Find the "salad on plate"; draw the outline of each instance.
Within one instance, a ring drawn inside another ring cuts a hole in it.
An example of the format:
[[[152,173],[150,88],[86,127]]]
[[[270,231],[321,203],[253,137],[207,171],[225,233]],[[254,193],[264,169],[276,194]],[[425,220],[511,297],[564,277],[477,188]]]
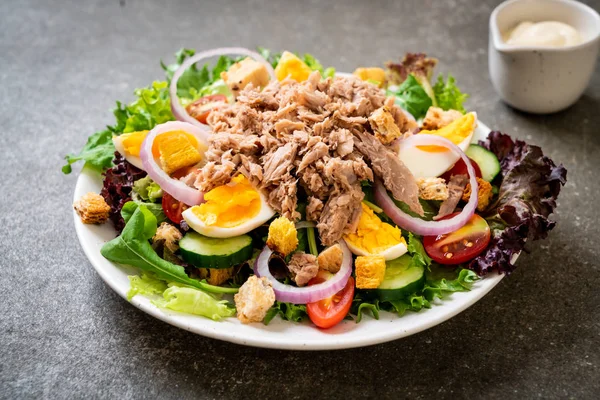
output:
[[[295,322],[309,319],[317,328],[328,329],[348,318],[359,322],[366,315],[377,320],[381,311],[398,313],[417,312],[456,291],[467,291],[489,272],[509,274],[515,268],[514,261],[528,241],[545,238],[555,223],[549,219],[562,185],[566,182],[566,169],[545,156],[539,148],[493,130],[485,140],[473,143],[478,122],[477,112],[464,109],[468,95],[462,92],[451,75],[433,77],[437,60],[421,53],[405,55],[400,61],[358,68],[351,74],[338,73],[332,68],[325,68],[311,54],[273,53],[265,49],[225,48],[199,52],[181,49],[172,65],[161,63],[167,78],[135,91],[136,100],[129,104],[116,103],[115,124],[91,136],[79,154],[68,155],[62,172],[71,173],[71,164],[81,160],[103,176],[101,193],[87,193],[73,204],[83,224],[113,223],[117,236],[102,246],[101,255],[115,263],[136,267],[140,273],[130,276],[129,298],[147,295],[158,308],[197,315],[216,320],[236,316],[242,323],[269,322],[276,317]]]

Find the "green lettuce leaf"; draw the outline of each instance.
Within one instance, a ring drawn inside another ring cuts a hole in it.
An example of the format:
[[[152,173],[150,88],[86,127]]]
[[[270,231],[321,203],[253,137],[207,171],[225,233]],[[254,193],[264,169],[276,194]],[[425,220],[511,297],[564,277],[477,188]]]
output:
[[[67,163],[61,168],[63,173],[68,174],[72,172],[72,164],[83,159],[87,165],[100,172],[111,167],[115,149],[112,139],[112,134],[111,130],[107,129],[96,133],[89,137],[83,149],[77,154],[70,154],[64,157]]]
[[[220,300],[201,290],[184,286],[170,284],[163,294],[163,299],[154,300],[153,303],[159,307],[190,314],[199,315],[218,321],[226,317],[234,316],[236,311],[234,307],[227,300]]]
[[[151,212],[155,218],[157,224],[167,221],[167,218],[163,211],[161,204],[155,203],[148,203],[136,201],[129,201],[123,205],[121,211],[121,215],[126,223],[128,222],[133,214],[140,205],[145,207],[146,210]]]
[[[320,72],[323,78],[332,77],[335,75],[335,68],[332,67],[324,68],[322,64],[313,55],[306,53],[302,58],[304,62],[311,70]]]
[[[455,78],[449,74],[445,82],[443,75],[439,75],[437,81],[433,87],[434,94],[437,101],[437,105],[444,110],[449,110],[451,109],[460,111],[464,114],[466,111],[463,104],[469,96],[467,93],[462,93],[456,84]]]
[[[412,256],[411,265],[423,267],[429,267],[431,264],[431,258],[427,254],[421,242],[412,232],[408,232],[408,240],[407,247],[408,251]]]
[[[103,245],[101,249],[101,254],[110,261],[137,267],[144,271],[154,273],[158,279],[190,286],[210,292],[219,293],[237,293],[237,288],[226,288],[210,285],[205,282],[188,277],[183,267],[164,260],[158,256],[148,241],[156,232],[157,218],[143,205],[139,205],[129,219],[121,235]]]
[[[386,94],[395,96],[396,104],[403,108],[413,115],[417,119],[424,117],[427,111],[432,104],[432,100],[421,85],[419,83],[417,79],[411,74],[407,78],[397,89],[393,90],[388,89]]]
[[[130,283],[130,288],[127,294],[127,298],[130,302],[134,296],[139,294],[148,296],[151,295],[162,295],[167,288],[167,284],[162,280],[156,278],[150,273],[143,273],[139,275],[128,276]]]
[[[151,201],[149,202],[154,203],[162,198],[163,192],[159,185],[155,182],[148,176],[147,176],[134,182],[133,189],[134,192],[137,193],[140,198],[145,201]]]
[[[275,316],[279,315],[284,320],[295,322],[300,322],[307,317],[306,305],[302,304],[295,304],[276,301],[272,307],[267,313],[263,321],[264,325],[268,325]]]

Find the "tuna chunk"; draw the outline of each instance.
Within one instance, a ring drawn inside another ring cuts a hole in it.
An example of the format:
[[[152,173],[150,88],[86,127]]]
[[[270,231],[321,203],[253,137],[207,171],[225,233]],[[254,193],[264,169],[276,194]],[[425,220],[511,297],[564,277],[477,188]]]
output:
[[[293,254],[287,267],[292,275],[292,278],[296,283],[300,287],[304,286],[313,278],[317,275],[319,269],[316,256],[302,252],[298,252]]]
[[[361,205],[364,195],[358,183],[347,191],[337,192],[332,194],[327,201],[323,209],[317,228],[318,228],[322,244],[326,246],[331,245],[340,240],[344,233],[349,233],[356,230],[356,225],[360,215]]]
[[[318,221],[320,217],[321,213],[323,209],[323,202],[317,198],[312,196],[308,198],[308,203],[306,209],[306,219],[309,221]]]
[[[448,197],[441,205],[438,213],[434,219],[438,220],[454,212],[455,208],[462,197],[464,190],[469,180],[467,175],[453,175],[450,180],[448,184]]]
[[[263,185],[267,186],[271,184],[279,182],[282,176],[289,172],[292,168],[298,147],[295,143],[288,143],[282,147],[278,148],[275,152],[268,154],[264,157],[263,178]]]
[[[358,140],[355,141],[355,147],[371,162],[371,166],[376,176],[382,179],[384,185],[392,194],[394,198],[407,204],[412,211],[422,216],[424,213],[423,209],[418,199],[419,191],[416,181],[409,169],[402,163],[396,154],[386,147],[373,136],[367,133],[356,130],[353,133]]]

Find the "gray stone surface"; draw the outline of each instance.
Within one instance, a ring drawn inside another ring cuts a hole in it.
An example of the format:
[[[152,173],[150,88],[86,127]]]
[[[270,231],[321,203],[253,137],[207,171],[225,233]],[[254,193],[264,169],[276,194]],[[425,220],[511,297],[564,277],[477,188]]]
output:
[[[514,111],[499,101],[491,86],[487,70],[487,20],[497,1],[455,1],[249,2],[57,1],[0,1],[0,109],[2,157],[0,161],[0,224],[4,233],[0,241],[0,398],[317,398],[598,398],[600,394],[600,330],[599,219],[596,207],[600,192],[598,173],[600,169],[600,69],[580,102],[565,112],[547,116],[533,116]],[[413,337],[367,348],[332,352],[306,353],[247,348],[198,336],[162,323],[129,305],[102,282],[80,249],[72,224],[71,205],[77,174],[61,175],[62,155],[80,149],[89,134],[111,122],[110,109],[116,99],[131,100],[133,90],[163,76],[158,62],[182,47],[210,48],[227,45],[258,46],[315,53],[324,63],[345,70],[394,58],[409,50],[424,51],[440,58],[439,71],[452,72],[471,97],[469,104],[488,125],[542,146],[550,157],[567,165],[569,181],[560,198],[557,227],[546,241],[530,244],[531,254],[522,255],[517,271],[472,308],[443,324]]]

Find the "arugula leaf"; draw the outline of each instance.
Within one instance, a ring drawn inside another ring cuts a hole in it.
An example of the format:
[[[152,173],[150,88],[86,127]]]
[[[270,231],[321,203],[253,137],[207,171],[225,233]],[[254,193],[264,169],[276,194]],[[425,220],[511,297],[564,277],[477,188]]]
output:
[[[302,304],[298,304],[288,303],[276,301],[272,307],[267,313],[263,321],[264,325],[268,325],[275,316],[279,315],[284,320],[295,322],[300,322],[307,317],[306,305]]]
[[[453,109],[461,112],[464,114],[466,111],[463,104],[469,95],[461,92],[456,83],[455,78],[449,74],[445,83],[443,75],[439,75],[437,81],[433,87],[433,91],[439,107],[445,110]]]
[[[141,205],[132,214],[121,235],[103,245],[101,249],[101,254],[110,261],[137,267],[144,271],[153,272],[157,278],[190,286],[210,292],[223,293],[236,293],[237,289],[214,286],[188,277],[183,267],[164,260],[158,256],[148,241],[156,231],[156,218],[145,206]]]
[[[407,78],[397,89],[393,90],[388,89],[386,94],[395,96],[396,104],[405,109],[417,119],[424,117],[427,111],[432,104],[432,99],[427,94],[423,87],[419,83],[417,79],[410,73]]]

